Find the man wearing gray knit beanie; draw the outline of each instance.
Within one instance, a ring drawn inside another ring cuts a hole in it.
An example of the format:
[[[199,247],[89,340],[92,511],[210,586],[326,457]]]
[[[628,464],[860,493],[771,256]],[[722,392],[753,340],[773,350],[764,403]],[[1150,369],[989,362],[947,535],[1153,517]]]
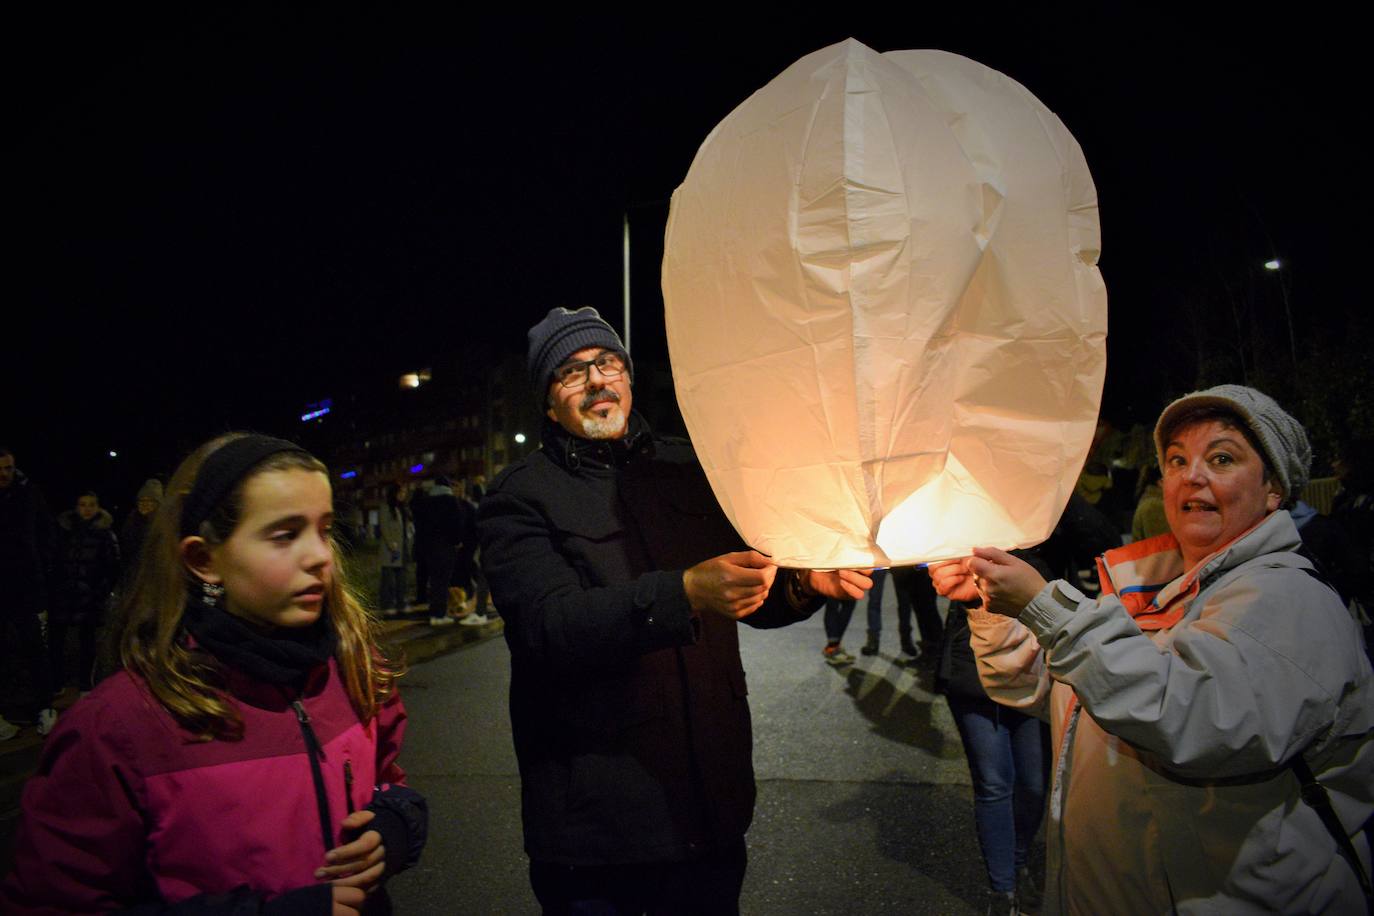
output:
[[[632,365],[629,355],[617,334],[590,306],[573,311],[556,307],[529,331],[527,364],[536,402],[541,409],[547,409],[551,419],[569,428],[573,434],[590,439],[617,439],[625,434],[629,418]],[[549,385],[556,372],[562,383],[555,387]],[[593,366],[597,377],[592,377]]]
[[[620,338],[594,309],[553,309],[529,331],[528,367],[534,396],[546,416],[540,448],[496,477],[479,510],[481,549],[494,603],[501,609],[512,659],[510,711],[522,782],[523,822],[534,890],[546,911],[737,913],[746,860],[744,835],[753,813],[752,738],[736,624],[777,628],[814,614],[823,597],[857,598],[872,584],[865,572],[782,570],[742,543],[723,515],[688,441],[655,436],[633,408],[632,362]]]

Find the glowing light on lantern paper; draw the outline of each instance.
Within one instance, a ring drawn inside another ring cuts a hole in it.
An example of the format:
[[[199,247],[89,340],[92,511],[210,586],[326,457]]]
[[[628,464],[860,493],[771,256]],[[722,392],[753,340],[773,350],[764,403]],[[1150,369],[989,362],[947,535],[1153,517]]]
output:
[[[1027,546],[1045,539],[1058,520],[1091,443],[1105,369],[1106,295],[1097,267],[1100,241],[1095,188],[1079,147],[1062,123],[1020,84],[974,61],[936,50],[878,53],[851,39],[803,58],[739,106],[707,138],[673,199],[662,269],[667,329],[677,394],[689,432],[720,503],[747,543],[789,567],[897,565],[965,555],[976,545]]]

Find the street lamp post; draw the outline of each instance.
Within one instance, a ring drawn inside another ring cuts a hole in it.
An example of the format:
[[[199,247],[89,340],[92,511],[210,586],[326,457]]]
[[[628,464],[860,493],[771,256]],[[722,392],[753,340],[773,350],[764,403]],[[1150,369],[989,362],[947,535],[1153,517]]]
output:
[[[631,349],[630,296],[630,230],[627,209],[623,216],[623,275],[622,282],[624,343],[627,351]]]
[[[1266,270],[1277,275],[1278,282],[1288,328],[1290,344],[1290,355],[1295,372],[1297,367],[1295,332],[1288,289],[1288,271],[1283,269],[1288,265],[1275,256],[1262,264]]]

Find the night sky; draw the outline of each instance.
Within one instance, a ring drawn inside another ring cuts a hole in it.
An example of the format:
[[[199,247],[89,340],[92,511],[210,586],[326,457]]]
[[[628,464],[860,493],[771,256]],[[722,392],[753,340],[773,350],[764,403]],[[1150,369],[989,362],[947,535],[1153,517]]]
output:
[[[927,9],[819,22],[794,12],[745,23],[704,8],[659,8],[671,18],[405,15],[345,5],[281,8],[207,5],[166,15],[72,8],[28,14],[7,29],[10,242],[0,437],[59,506],[82,484],[123,488],[170,469],[185,448],[222,429],[249,426],[287,433],[301,406],[357,383],[393,384],[400,371],[485,351],[523,352],[525,329],[551,306],[595,304],[619,326],[622,214],[629,212],[634,240],[635,360],[664,360],[658,270],[668,199],[709,130],[745,97],[804,54],[852,35],[877,50],[935,47],[972,57],[1017,79],[1060,116],[1082,145],[1099,191],[1111,319],[1106,411],[1122,423],[1151,419],[1168,396],[1193,388],[1199,355],[1229,347],[1198,321],[1224,311],[1240,336],[1279,334],[1266,284],[1281,284],[1297,328],[1280,349],[1297,357],[1279,366],[1261,340],[1251,351],[1272,388],[1329,349],[1370,351],[1365,285],[1367,79],[1359,60],[1367,55],[1337,18],[1264,23],[1251,12],[1207,22],[1146,8],[1106,16],[1093,8],[938,15]],[[1235,311],[1248,292],[1271,304],[1266,314]],[[1284,275],[1265,275],[1260,264],[1277,255]]]

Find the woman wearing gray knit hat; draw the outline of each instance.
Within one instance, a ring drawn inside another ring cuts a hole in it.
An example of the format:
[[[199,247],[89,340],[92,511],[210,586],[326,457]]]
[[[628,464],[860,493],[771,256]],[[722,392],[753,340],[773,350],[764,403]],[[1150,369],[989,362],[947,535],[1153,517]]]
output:
[[[125,581],[131,583],[141,555],[143,543],[154,513],[163,500],[164,493],[161,481],[155,478],[147,479],[137,493],[135,508],[127,516],[118,537]]]
[[[1270,398],[1252,388],[1224,385],[1185,396],[1166,407],[1154,431],[1171,533],[1110,551],[1098,560],[1104,595],[1092,601],[1064,580],[1046,583],[1033,569],[999,549],[976,549],[974,557],[931,569],[939,591],[983,606],[968,613],[984,686],[995,700],[1051,719],[1056,761],[1050,813],[1045,912],[1093,913],[1230,912],[1348,913],[1365,911],[1369,850],[1362,828],[1374,812],[1374,680],[1354,622],[1337,596],[1298,552],[1301,542],[1288,511],[1307,480],[1311,454],[1303,427]]]

